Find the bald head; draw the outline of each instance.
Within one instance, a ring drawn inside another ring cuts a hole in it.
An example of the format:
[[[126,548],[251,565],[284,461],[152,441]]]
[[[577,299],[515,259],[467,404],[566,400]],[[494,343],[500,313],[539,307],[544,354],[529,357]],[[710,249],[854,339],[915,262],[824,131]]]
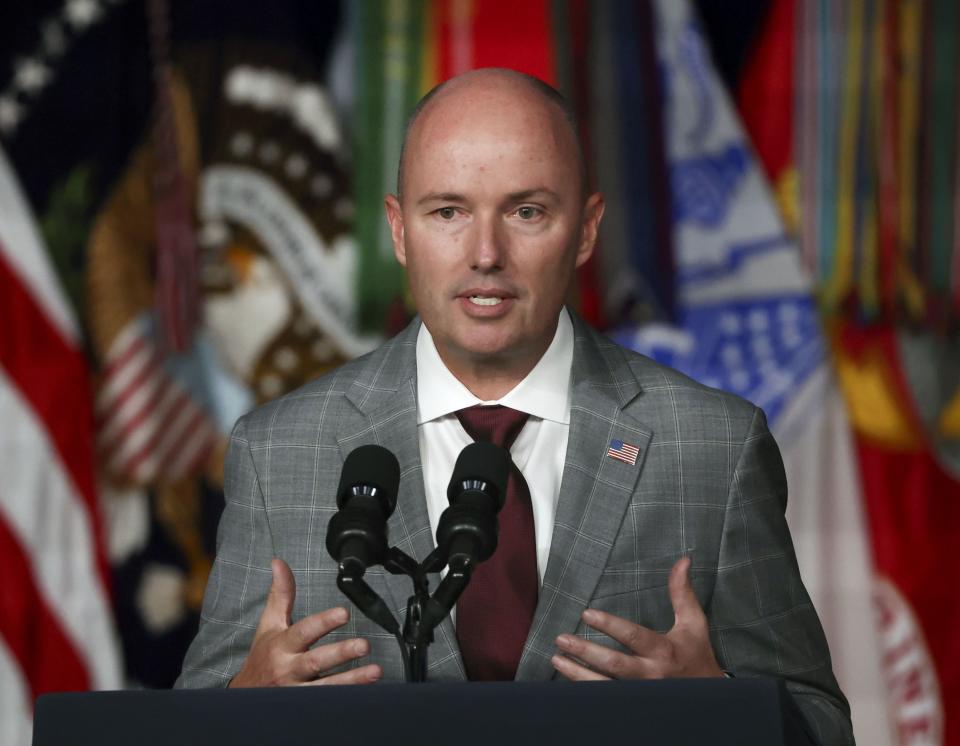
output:
[[[582,196],[587,194],[586,165],[577,130],[576,118],[566,98],[553,87],[536,77],[513,70],[502,68],[487,68],[468,72],[450,79],[436,86],[421,98],[408,118],[400,155],[397,177],[397,194],[402,203],[404,189],[405,165],[412,142],[418,140],[422,124],[436,107],[455,107],[462,111],[464,106],[481,102],[510,108],[523,107],[552,119],[566,137],[560,136],[572,146],[568,154],[579,177]]]

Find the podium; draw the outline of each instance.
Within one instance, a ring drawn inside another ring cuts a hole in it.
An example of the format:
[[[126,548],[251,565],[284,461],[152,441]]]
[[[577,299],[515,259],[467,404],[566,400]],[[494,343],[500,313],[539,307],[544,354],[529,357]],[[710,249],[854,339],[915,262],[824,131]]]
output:
[[[797,746],[814,743],[805,732],[803,720],[781,681],[757,678],[598,682],[381,684],[361,687],[305,687],[286,689],[142,691],[50,694],[37,699],[33,746],[64,744],[164,746],[175,744],[250,746],[298,745],[423,744],[455,743],[459,746],[611,743],[683,746]]]

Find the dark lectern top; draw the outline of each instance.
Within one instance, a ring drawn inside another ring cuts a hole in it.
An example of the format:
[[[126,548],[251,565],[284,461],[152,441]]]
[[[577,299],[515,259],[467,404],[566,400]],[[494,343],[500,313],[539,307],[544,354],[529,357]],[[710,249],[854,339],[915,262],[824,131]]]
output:
[[[610,744],[746,746],[790,746],[809,743],[801,728],[802,721],[781,681],[741,678],[728,680],[682,680],[586,683],[386,684],[363,687],[313,687],[282,689],[111,692],[40,696],[35,713],[34,746],[70,744],[160,746],[229,744],[233,746],[392,744],[444,744],[496,746],[547,744]]]

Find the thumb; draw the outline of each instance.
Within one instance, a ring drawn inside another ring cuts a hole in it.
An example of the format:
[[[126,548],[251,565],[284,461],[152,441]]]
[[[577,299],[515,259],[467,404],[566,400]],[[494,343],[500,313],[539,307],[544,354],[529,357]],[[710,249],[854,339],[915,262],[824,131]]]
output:
[[[691,557],[685,556],[676,562],[671,570],[668,583],[671,603],[675,613],[675,625],[687,624],[704,619],[704,615],[692,587],[689,577],[689,573],[692,562]]]
[[[281,559],[275,558],[271,561],[272,581],[265,607],[261,616],[259,629],[284,629],[289,626],[296,593],[295,579],[287,563]]]

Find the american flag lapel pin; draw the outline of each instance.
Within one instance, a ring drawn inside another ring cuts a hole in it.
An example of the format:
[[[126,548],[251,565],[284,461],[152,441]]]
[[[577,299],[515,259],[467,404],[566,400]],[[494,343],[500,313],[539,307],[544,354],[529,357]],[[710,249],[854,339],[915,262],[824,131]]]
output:
[[[639,451],[638,447],[624,442],[618,439],[613,439],[611,442],[607,452],[608,457],[621,461],[635,467]]]

